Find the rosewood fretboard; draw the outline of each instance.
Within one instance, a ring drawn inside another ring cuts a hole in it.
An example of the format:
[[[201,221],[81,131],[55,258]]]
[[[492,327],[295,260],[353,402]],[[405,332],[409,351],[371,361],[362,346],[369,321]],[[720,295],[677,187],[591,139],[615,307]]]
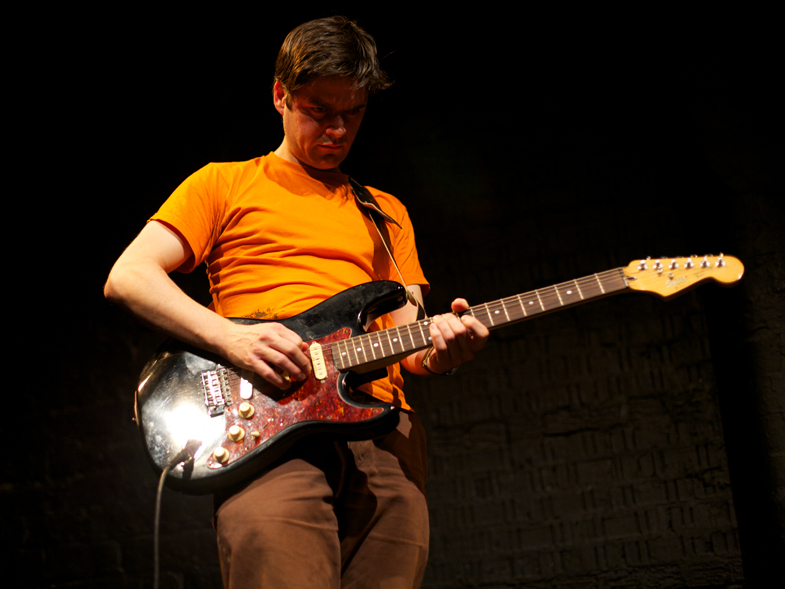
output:
[[[492,329],[524,320],[539,315],[615,293],[628,287],[622,267],[616,269],[471,307],[464,314],[471,314],[487,327]],[[368,363],[383,363],[384,359],[408,354],[430,346],[431,342],[428,328],[431,318],[416,322],[366,334],[334,343],[331,347],[331,355],[338,370],[351,370]]]

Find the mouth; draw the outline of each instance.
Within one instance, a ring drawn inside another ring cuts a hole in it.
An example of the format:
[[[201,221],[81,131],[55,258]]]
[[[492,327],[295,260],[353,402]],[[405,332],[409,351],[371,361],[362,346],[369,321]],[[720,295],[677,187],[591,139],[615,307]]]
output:
[[[328,151],[339,151],[343,149],[343,145],[339,144],[318,144],[317,147],[321,148]]]

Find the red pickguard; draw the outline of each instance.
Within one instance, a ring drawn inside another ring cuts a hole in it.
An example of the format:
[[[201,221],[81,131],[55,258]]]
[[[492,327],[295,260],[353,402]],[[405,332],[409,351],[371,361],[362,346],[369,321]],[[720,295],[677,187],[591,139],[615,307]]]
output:
[[[339,373],[335,368],[331,358],[327,358],[327,378],[318,381],[312,374],[305,382],[292,384],[292,390],[283,392],[258,378],[254,379],[254,395],[249,401],[254,407],[254,415],[249,419],[242,418],[237,411],[243,400],[240,395],[240,376],[232,378],[232,403],[225,412],[227,437],[230,426],[237,425],[245,430],[245,437],[236,443],[228,438],[221,445],[229,452],[230,458],[223,464],[208,458],[208,467],[213,468],[223,468],[258,448],[291,426],[319,422],[331,424],[364,422],[382,414],[385,408],[369,406],[359,407],[345,402],[338,392]],[[324,351],[330,349],[325,345],[351,336],[350,329],[344,328],[328,336],[314,340],[323,346]],[[253,436],[251,432],[257,432],[259,436]]]

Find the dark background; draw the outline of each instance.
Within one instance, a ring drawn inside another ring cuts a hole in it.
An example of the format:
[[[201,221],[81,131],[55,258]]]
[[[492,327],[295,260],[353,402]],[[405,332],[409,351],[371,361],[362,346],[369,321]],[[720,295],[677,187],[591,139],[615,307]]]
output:
[[[26,335],[13,339],[24,368],[10,370],[2,426],[2,533],[8,565],[23,572],[19,587],[150,587],[155,480],[131,417],[137,372],[162,338],[103,300],[101,287],[114,260],[179,182],[206,162],[248,159],[277,148],[283,134],[270,98],[272,66],[284,34],[305,20],[334,13],[349,14],[374,34],[396,85],[372,101],[345,172],[401,198],[413,217],[422,264],[434,288],[426,301],[430,312],[445,311],[454,295],[479,303],[622,265],[639,258],[725,252],[744,261],[746,277],[732,290],[709,284],[668,302],[641,294],[611,298],[495,332],[483,356],[450,379],[408,379],[407,394],[429,430],[432,546],[425,587],[766,587],[785,579],[785,445],[783,357],[783,258],[781,37],[768,13],[532,10],[430,15],[392,4],[382,9],[229,10],[173,14],[137,12],[31,14],[9,59],[14,101],[8,178],[24,177],[21,190],[9,183],[13,217],[6,261],[24,269],[7,278],[9,315],[25,314]],[[166,492],[163,503],[162,563],[165,587],[206,588],[220,586],[210,500]],[[177,278],[188,292],[204,302],[205,273]]]

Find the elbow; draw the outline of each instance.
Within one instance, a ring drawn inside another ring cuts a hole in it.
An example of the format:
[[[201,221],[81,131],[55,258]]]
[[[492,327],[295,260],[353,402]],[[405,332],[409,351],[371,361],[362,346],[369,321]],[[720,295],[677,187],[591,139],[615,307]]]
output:
[[[118,298],[117,288],[114,281],[113,276],[113,271],[112,271],[106,281],[104,285],[103,292],[105,298],[110,301],[116,302]]]
[[[103,290],[104,297],[108,300],[114,303],[122,304],[123,300],[123,292],[122,269],[118,268],[118,264],[115,264],[106,280]]]

